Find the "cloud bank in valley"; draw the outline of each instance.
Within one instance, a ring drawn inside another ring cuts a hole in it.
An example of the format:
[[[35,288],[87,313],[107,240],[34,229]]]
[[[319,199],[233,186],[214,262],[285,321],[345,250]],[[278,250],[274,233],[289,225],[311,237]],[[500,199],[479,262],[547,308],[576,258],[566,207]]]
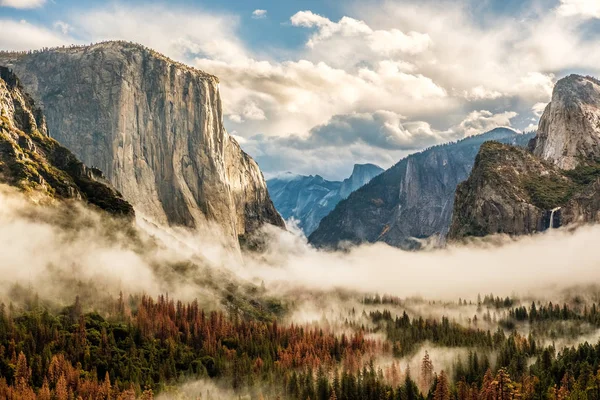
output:
[[[332,291],[338,289],[367,294],[378,293],[404,297],[421,296],[431,299],[455,300],[460,297],[475,300],[478,293],[493,293],[499,295],[541,296],[562,291],[576,285],[587,285],[600,280],[600,249],[595,244],[600,236],[600,226],[585,226],[575,230],[560,229],[537,235],[513,239],[499,237],[466,245],[428,251],[410,252],[379,244],[356,246],[345,252],[319,251],[309,246],[302,237],[273,228],[268,228],[268,250],[260,255],[246,255],[242,258],[232,251],[225,240],[220,240],[215,227],[200,233],[159,227],[143,220],[138,221],[138,234],[132,234],[133,227],[124,227],[118,222],[78,206],[75,213],[62,207],[39,207],[11,188],[3,186],[0,192],[0,252],[4,255],[0,271],[3,277],[4,293],[15,283],[38,290],[42,296],[57,297],[69,293],[69,301],[79,285],[93,284],[96,291],[116,294],[120,291],[155,294],[168,292],[183,299],[212,298],[218,287],[210,282],[233,280],[264,283],[271,293],[281,295],[298,290]]]
[[[317,251],[305,245],[299,238],[286,234],[280,234],[273,243],[269,252],[258,260],[249,260],[243,272],[247,278],[264,280],[270,287],[277,287],[284,291],[291,287],[298,286],[320,290],[329,290],[340,288],[369,293],[389,294],[402,297],[419,296],[432,299],[456,300],[460,297],[475,300],[478,293],[492,293],[502,296],[518,295],[545,296],[578,285],[587,285],[600,279],[600,250],[594,244],[600,236],[600,226],[584,226],[574,231],[562,229],[516,239],[498,237],[475,241],[470,244],[420,252],[403,251],[380,243],[354,247],[345,252],[329,252]]]

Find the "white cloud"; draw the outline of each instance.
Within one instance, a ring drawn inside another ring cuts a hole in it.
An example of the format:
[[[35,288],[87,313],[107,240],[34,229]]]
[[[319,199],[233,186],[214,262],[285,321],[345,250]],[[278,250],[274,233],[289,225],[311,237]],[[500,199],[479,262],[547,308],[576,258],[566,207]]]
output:
[[[51,47],[65,45],[75,42],[51,30],[32,24],[24,20],[17,21],[6,19],[0,19],[0,49],[7,50],[14,50],[18,51],[41,48],[42,47]]]
[[[377,53],[388,56],[392,55],[398,52],[411,54],[415,54],[423,52],[432,44],[429,35],[416,32],[410,32],[406,34],[397,29],[392,29],[388,31],[382,30],[373,31],[369,39],[371,49]]]
[[[261,9],[257,9],[252,12],[252,18],[255,19],[263,19],[267,17],[267,10]]]
[[[148,46],[171,57],[180,61],[188,61],[195,55],[200,55],[229,62],[241,56],[245,56],[246,50],[236,33],[239,20],[236,16],[224,14],[212,14],[188,9],[168,8],[158,5],[128,6],[116,4],[105,8],[99,8],[88,11],[74,17],[73,21],[69,21],[77,30],[94,41],[118,39],[134,41]]]
[[[494,90],[490,90],[481,85],[479,85],[467,91],[463,91],[463,96],[469,101],[483,100],[496,99],[504,96],[504,94],[498,91]]]
[[[511,127],[511,119],[515,118],[518,114],[512,111],[509,111],[497,114],[493,114],[492,112],[485,110],[471,112],[458,126],[456,129],[459,133],[460,131],[464,137],[480,134],[491,130],[498,127]]]
[[[399,52],[402,53],[415,54],[425,51],[431,44],[431,40],[428,35],[416,32],[410,32],[407,34],[397,29],[383,30],[374,30],[363,21],[348,17],[342,17],[337,23],[332,21],[325,17],[315,14],[310,11],[300,11],[291,17],[290,20],[293,26],[309,28],[318,28],[308,41],[307,46],[311,48],[329,41],[334,41],[340,38],[359,38],[364,40],[369,48],[374,52],[379,54],[388,56]],[[345,44],[351,44],[350,41]]]
[[[0,0],[0,6],[6,7],[10,7],[14,8],[23,9],[37,8],[43,6],[46,2],[46,0]]]
[[[68,23],[61,21],[56,21],[53,25],[54,28],[60,31],[65,35],[69,34],[74,29]]]
[[[600,18],[600,3],[596,0],[560,0],[560,5],[557,9],[557,13],[562,16],[570,17],[571,16],[578,16],[586,18]]]

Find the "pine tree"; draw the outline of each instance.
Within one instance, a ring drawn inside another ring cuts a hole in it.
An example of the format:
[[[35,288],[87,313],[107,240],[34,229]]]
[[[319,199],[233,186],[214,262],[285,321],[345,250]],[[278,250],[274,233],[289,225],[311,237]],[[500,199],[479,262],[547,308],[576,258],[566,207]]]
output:
[[[421,388],[423,392],[427,392],[430,388],[432,384],[433,380],[433,365],[429,355],[427,351],[426,351],[421,364]]]
[[[450,387],[447,375],[446,375],[445,371],[441,371],[440,375],[438,377],[436,386],[434,394],[434,400],[450,400]]]

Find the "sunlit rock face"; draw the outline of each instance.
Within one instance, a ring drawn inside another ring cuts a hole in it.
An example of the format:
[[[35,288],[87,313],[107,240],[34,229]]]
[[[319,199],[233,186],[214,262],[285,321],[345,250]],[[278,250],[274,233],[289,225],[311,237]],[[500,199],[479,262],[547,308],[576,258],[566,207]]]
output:
[[[561,169],[573,169],[584,160],[600,156],[600,81],[593,78],[576,75],[571,75],[558,81],[554,89],[551,102],[547,106],[541,118],[537,135],[530,145],[534,155],[552,162]]]
[[[238,238],[266,224],[284,226],[269,197],[265,181],[258,166],[224,130],[218,78],[173,61],[157,53],[138,45],[122,42],[107,42],[86,47],[64,48],[26,54],[0,53],[0,64],[8,65],[20,76],[25,87],[40,102],[47,117],[50,135],[70,149],[86,163],[101,168],[113,184],[141,214],[159,223],[196,227],[207,222],[217,222],[227,236]]]
[[[95,168],[89,168],[77,159],[70,151],[48,136],[48,131],[43,113],[35,104],[33,100],[23,89],[16,75],[6,67],[0,67],[0,183],[17,187],[38,200],[73,199],[81,200],[110,213],[130,218],[134,216],[133,208],[104,178],[101,171]]]
[[[498,233],[513,235],[529,234],[574,223],[600,223],[600,82],[594,78],[571,75],[558,81],[554,89],[551,103],[546,108],[541,119],[536,137],[529,142],[529,151],[495,143],[489,143],[482,146],[473,169],[468,180],[460,185],[457,191],[449,237],[453,240],[471,236],[482,236]]]

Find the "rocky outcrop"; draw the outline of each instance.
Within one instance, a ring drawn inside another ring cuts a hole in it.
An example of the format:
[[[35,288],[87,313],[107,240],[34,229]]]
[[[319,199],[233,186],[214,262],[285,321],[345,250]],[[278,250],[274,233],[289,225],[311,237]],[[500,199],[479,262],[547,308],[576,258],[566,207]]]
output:
[[[355,164],[351,176],[342,182],[340,190],[340,197],[343,199],[347,198],[350,194],[369,182],[376,176],[383,172],[383,169],[376,165],[367,163],[369,164]]]
[[[300,229],[308,236],[317,228],[320,222],[337,204],[351,193],[366,184],[375,176],[384,170],[374,164],[356,164],[350,177],[341,182],[326,180],[319,175],[303,176],[299,175],[285,174],[267,181],[270,194],[277,209],[286,220],[292,219],[296,221]]]
[[[42,105],[47,116],[50,135],[70,149],[86,163],[101,168],[113,184],[135,207],[139,213],[157,222],[194,227],[210,222],[219,224],[227,236],[240,237],[267,223],[283,227],[283,222],[270,200],[263,176],[257,165],[224,130],[218,81],[216,77],[178,63],[141,46],[123,42],[107,42],[91,46],[54,49],[40,52],[0,54],[0,64],[8,65],[22,77],[23,84]]]
[[[455,191],[458,184],[468,177],[481,144],[488,140],[498,140],[525,145],[532,135],[521,135],[511,130],[500,128],[484,134],[468,138],[458,142],[434,147],[406,158],[387,170],[353,193],[345,200],[340,202],[332,212],[322,220],[317,230],[310,235],[309,242],[318,247],[336,247],[343,242],[357,243],[381,241],[397,247],[412,249],[422,247],[422,239],[431,238],[437,243],[443,243],[450,224]]]
[[[530,147],[534,155],[552,162],[562,169],[573,169],[583,161],[600,157],[600,81],[593,78],[576,75],[571,75],[558,81],[554,88],[551,101],[547,106],[541,118],[537,134]]]
[[[33,100],[24,91],[17,78],[8,68],[0,67],[0,182],[14,186],[28,192],[38,192],[55,199],[80,199],[108,212],[130,218],[134,215],[133,208],[104,178],[100,170],[87,167],[74,156],[71,152],[49,137],[44,116],[40,109],[36,107]]]
[[[469,178],[457,187],[453,218],[448,237],[451,240],[467,236],[484,236],[495,233],[528,234],[547,229],[550,224],[549,219],[552,209],[564,204],[566,198],[572,189],[572,182],[553,165],[534,156],[524,149],[495,142],[487,142],[482,145]]]
[[[460,185],[457,191],[449,239],[456,240],[471,236],[482,236],[498,233],[513,235],[529,234],[569,224],[578,223],[600,222],[600,83],[593,78],[571,75],[557,82],[552,98],[541,119],[536,137],[529,144],[529,151],[495,143],[486,143],[481,149],[474,167],[468,180]]]

